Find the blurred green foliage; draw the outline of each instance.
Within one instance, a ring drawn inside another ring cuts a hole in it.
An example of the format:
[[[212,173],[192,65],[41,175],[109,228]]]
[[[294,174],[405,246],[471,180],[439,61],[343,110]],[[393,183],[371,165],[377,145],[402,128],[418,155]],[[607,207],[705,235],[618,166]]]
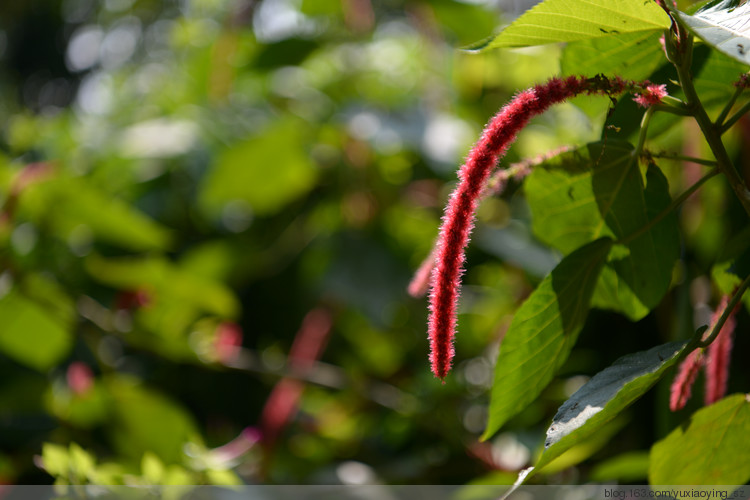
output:
[[[460,347],[454,375],[442,386],[428,371],[424,300],[409,299],[404,287],[431,247],[455,169],[488,118],[518,89],[558,73],[559,46],[470,54],[456,49],[487,36],[512,15],[481,2],[332,0],[39,0],[0,3],[0,448],[0,481],[11,483],[119,483],[129,484],[348,483],[362,479],[346,465],[357,464],[369,480],[410,484],[508,482],[542,450],[544,430],[558,406],[588,377],[622,354],[682,336],[691,320],[690,283],[701,282],[741,216],[723,184],[710,185],[682,214],[686,249],[674,272],[672,293],[637,329],[619,315],[596,311],[582,330],[578,346],[551,385],[491,442],[480,444],[497,346],[517,307],[560,256],[542,247],[532,234],[528,206],[517,184],[482,205],[462,302]],[[609,446],[595,443],[539,480],[552,482],[643,477],[642,452],[675,423],[664,404],[647,398],[633,407]],[[558,108],[531,123],[503,161],[512,162],[568,144],[598,139],[609,100],[587,98]],[[263,428],[261,416],[272,389],[285,377],[306,382],[277,441],[264,445],[246,437],[248,428]],[[327,310],[332,324],[326,348],[310,370],[299,370],[288,356],[309,310]],[[659,139],[672,146],[692,141],[691,129],[680,129]],[[671,187],[681,187],[683,171],[665,164]],[[739,366],[730,383],[746,387],[750,375]],[[657,67],[648,54],[646,76]]]

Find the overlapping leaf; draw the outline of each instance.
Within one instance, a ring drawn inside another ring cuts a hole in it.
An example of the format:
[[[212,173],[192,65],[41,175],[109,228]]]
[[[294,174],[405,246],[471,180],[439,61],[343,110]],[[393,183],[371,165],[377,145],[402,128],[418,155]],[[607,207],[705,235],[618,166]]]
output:
[[[488,426],[482,438],[487,439],[510,418],[535,399],[551,380],[555,373],[568,357],[587,316],[590,300],[601,269],[613,243],[609,238],[603,238],[583,246],[564,258],[544,280],[518,310],[503,340],[495,370],[495,377],[492,389]]]
[[[496,36],[467,48],[471,50],[478,50],[502,47],[524,47],[559,42],[564,42],[637,32],[660,31],[669,27],[670,21],[666,13],[653,2],[644,2],[640,0],[546,0],[525,13]]]
[[[593,143],[556,157],[537,167],[526,181],[526,196],[532,212],[534,233],[543,241],[565,253],[602,236],[608,236],[615,240],[625,239],[638,234],[613,248],[594,295],[592,305],[622,312],[634,320],[642,317],[659,302],[670,285],[672,268],[679,252],[679,238],[676,220],[673,215],[666,217],[649,230],[637,233],[671,202],[666,180],[659,169],[648,167],[645,184],[631,144],[611,140],[607,142]]]

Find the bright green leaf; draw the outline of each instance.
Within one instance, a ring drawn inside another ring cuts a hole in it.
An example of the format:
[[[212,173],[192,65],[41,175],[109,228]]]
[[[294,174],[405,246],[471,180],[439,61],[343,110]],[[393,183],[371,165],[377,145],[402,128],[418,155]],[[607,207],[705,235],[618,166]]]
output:
[[[488,439],[511,417],[523,409],[536,398],[551,380],[555,373],[568,357],[587,316],[592,292],[612,243],[610,239],[604,238],[585,245],[564,258],[550,274],[546,277],[518,310],[503,340],[495,369],[495,377],[492,389],[488,424],[482,439]]]
[[[677,485],[710,484],[741,485],[750,480],[750,402],[745,394],[736,394],[695,412],[690,419],[652,447],[650,457],[649,482],[653,484]]]
[[[698,11],[693,16],[680,12],[679,15],[681,20],[700,38],[713,47],[736,60],[746,64],[750,64],[750,25],[746,22],[750,14],[750,4],[740,0],[720,0],[709,3]]]
[[[275,213],[311,189],[317,179],[317,172],[303,143],[303,127],[295,120],[285,120],[277,123],[262,134],[232,147],[219,156],[203,183],[199,197],[200,204],[208,213],[214,216],[220,214],[227,209],[227,203],[234,202],[246,203],[253,213],[262,215]]]
[[[534,232],[543,241],[565,253],[604,235],[616,240],[634,235],[670,203],[667,181],[657,168],[649,167],[646,173],[646,185],[633,153],[633,147],[627,143],[611,140],[591,144],[557,156],[535,168],[525,183],[525,192],[532,214]],[[634,320],[640,319],[659,302],[668,289],[671,282],[672,267],[679,254],[679,235],[675,215],[670,214],[652,228],[623,245],[614,245],[592,301],[593,306],[621,311]]]
[[[16,290],[12,290],[0,299],[0,351],[19,362],[43,372],[56,365],[70,350],[72,343],[69,326],[52,315],[43,307],[35,302],[28,299]]]
[[[581,441],[598,432],[606,424],[616,417],[627,407],[639,398],[659,380],[665,371],[677,361],[685,343],[675,342],[655,347],[647,351],[630,354],[619,359],[610,366],[596,375],[561,406],[547,432],[544,452],[537,463],[536,468],[541,468]]]
[[[670,26],[669,16],[654,2],[638,0],[580,0],[574,2],[570,0],[546,0],[526,12],[499,34],[494,37],[469,47],[470,51],[503,47],[524,47],[559,42],[566,42],[636,32],[661,31]]]
[[[44,443],[42,446],[42,461],[45,471],[53,476],[67,476],[70,466],[70,459],[68,453],[68,449],[60,445],[49,443]]]

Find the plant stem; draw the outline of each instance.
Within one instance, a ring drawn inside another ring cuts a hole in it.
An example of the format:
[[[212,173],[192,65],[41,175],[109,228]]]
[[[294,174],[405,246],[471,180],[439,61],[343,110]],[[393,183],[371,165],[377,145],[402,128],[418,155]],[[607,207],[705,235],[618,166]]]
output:
[[[649,158],[659,158],[680,161],[691,162],[697,164],[713,167],[716,167],[717,163],[715,160],[710,160],[692,157],[688,156],[665,152],[661,153],[657,153],[648,151],[644,151],[644,157]]]
[[[645,142],[647,134],[648,127],[652,117],[655,111],[655,107],[651,106],[646,111],[642,118],[640,130],[637,144],[633,153],[633,157],[637,158],[641,156]]]
[[[649,231],[665,217],[679,206],[693,194],[707,181],[721,172],[717,167],[709,172],[686,190],[678,197],[673,200],[665,209],[660,212],[646,224],[631,234],[615,242],[617,244],[625,245]]]
[[[715,125],[721,127],[735,103],[744,90],[743,86],[738,86],[734,93],[720,114],[715,121]]]
[[[744,115],[750,110],[750,101],[741,107],[737,112],[722,125],[721,122],[716,121],[720,129],[721,135],[727,131]]]
[[[698,343],[698,347],[706,347],[712,343],[718,335],[734,309],[741,299],[745,291],[750,285],[750,275],[748,275],[735,291],[734,294],[711,331],[710,335]]]
[[[715,126],[709,118],[698,96],[693,83],[690,68],[692,49],[692,34],[683,40],[686,45],[684,53],[685,57],[680,61],[675,62],[675,67],[677,71],[679,80],[686,97],[687,109],[691,111],[717,161],[717,167],[727,178],[732,188],[746,212],[750,217],[750,192],[739,174],[733,165],[721,140],[722,131],[720,126]]]

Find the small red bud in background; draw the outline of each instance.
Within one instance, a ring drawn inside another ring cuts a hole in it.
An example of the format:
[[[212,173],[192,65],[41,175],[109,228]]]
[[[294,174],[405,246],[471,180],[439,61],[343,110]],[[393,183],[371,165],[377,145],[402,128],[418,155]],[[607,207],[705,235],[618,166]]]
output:
[[[239,355],[243,339],[243,331],[235,322],[223,322],[217,326],[214,341],[214,349],[219,362],[226,364],[234,361]]]
[[[66,375],[67,384],[74,394],[79,395],[83,395],[89,392],[93,386],[94,382],[94,376],[92,371],[89,366],[81,362],[74,362],[69,365]]]

